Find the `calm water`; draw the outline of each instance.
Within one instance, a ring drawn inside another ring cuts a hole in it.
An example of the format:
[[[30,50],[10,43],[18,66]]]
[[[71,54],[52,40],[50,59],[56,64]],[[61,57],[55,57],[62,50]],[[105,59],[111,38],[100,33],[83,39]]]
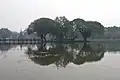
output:
[[[45,43],[47,44],[35,45],[0,45],[0,80],[120,80],[120,75],[119,77],[120,71],[120,48],[120,44],[118,43],[91,43],[87,44],[79,43],[63,44]]]

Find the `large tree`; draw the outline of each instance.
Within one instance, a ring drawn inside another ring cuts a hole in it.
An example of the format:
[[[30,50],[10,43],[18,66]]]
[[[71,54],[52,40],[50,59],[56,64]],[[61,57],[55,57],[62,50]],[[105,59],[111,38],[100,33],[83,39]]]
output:
[[[91,28],[89,28],[89,26],[86,21],[85,21],[82,19],[76,18],[78,19],[75,19],[72,21],[71,22],[73,26],[74,30],[75,31],[79,30],[79,31],[81,34],[85,42],[87,41],[87,37],[88,39],[91,35]]]
[[[57,28],[59,32],[58,31],[59,39],[58,37],[59,40],[68,39],[72,39],[73,35],[73,29],[72,25],[71,25],[69,20],[64,16],[60,17],[56,17],[55,21],[57,26]]]
[[[88,26],[89,24],[89,29],[90,27],[92,31],[91,36],[94,38],[98,38],[104,35],[104,26],[100,23],[96,21],[87,21]]]
[[[30,24],[27,30],[28,33],[30,34],[34,32],[36,32],[39,37],[40,35],[42,42],[43,40],[46,41],[46,36],[48,33],[51,34],[55,34],[57,32],[56,29],[56,25],[54,21],[54,20],[47,18],[41,18],[36,20]]]

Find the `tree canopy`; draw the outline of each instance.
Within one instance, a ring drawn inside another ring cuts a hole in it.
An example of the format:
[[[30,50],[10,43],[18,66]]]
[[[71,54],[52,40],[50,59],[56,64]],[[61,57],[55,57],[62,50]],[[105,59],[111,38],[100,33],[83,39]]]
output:
[[[98,22],[90,21],[86,21],[82,19],[78,18],[74,19],[75,20],[70,21],[64,16],[59,16],[61,17],[56,17],[55,20],[54,20],[47,18],[40,18],[36,20],[35,20],[32,22],[31,23],[27,29],[28,34],[35,33],[33,32],[37,33],[38,36],[42,38],[41,39],[42,41],[46,41],[46,35],[48,34],[52,35],[53,38],[52,39],[59,41],[69,40],[73,40],[77,38],[77,37],[81,35],[79,35],[75,34],[79,32],[82,36],[85,42],[86,40],[87,42],[87,38],[89,38],[89,37],[94,35],[96,32],[99,36],[100,35],[104,34],[104,26]]]
[[[100,23],[96,21],[87,21],[87,23],[91,29],[92,31],[92,33],[91,34],[93,38],[97,37],[98,39],[99,37],[104,35],[104,26]]]
[[[91,29],[87,23],[87,22],[82,19],[76,18],[78,19],[74,19],[72,22],[73,26],[76,32],[77,29],[78,31],[79,29],[79,31],[82,35],[82,36],[84,39],[84,41],[87,41],[87,37],[88,39],[91,35]]]
[[[47,18],[41,18],[39,19],[38,19],[33,22],[29,25],[28,30],[27,30],[29,34],[34,32],[38,33],[36,34],[41,37],[41,39],[46,41],[45,35],[46,36],[49,32],[51,34],[55,33],[56,29],[55,30],[56,26],[55,22],[51,19]]]
[[[0,38],[7,38],[11,36],[12,34],[12,32],[6,28],[1,28],[0,31]]]

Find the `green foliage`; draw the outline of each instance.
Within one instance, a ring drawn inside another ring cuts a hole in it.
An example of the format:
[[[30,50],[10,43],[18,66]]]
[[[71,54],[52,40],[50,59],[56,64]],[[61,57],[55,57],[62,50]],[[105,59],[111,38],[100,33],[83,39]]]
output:
[[[12,34],[12,32],[6,28],[1,28],[0,31],[0,38],[7,38],[11,36]]]
[[[114,27],[106,27],[105,30],[104,34],[104,38],[109,39],[120,39],[120,27],[112,26]]]
[[[84,39],[84,41],[87,41],[87,37],[88,39],[91,35],[91,30],[88,28],[78,28],[82,35]]]
[[[69,20],[64,16],[62,17],[56,17],[55,21],[57,26],[58,32],[59,30],[58,35],[58,39],[62,39],[60,40],[65,39],[71,39],[73,36],[72,37],[73,33],[73,29],[72,25],[71,25]]]
[[[46,38],[45,38],[48,33],[53,34],[54,33],[55,34],[56,33],[56,29],[54,28],[56,28],[56,24],[55,23],[52,19],[46,18],[41,18],[36,20],[30,24],[28,30],[27,30],[29,34],[35,32],[36,32],[38,36],[41,36],[42,41],[43,39],[46,40]]]
[[[104,35],[104,26],[100,23],[96,21],[87,21],[88,27],[91,28],[92,32],[91,34],[92,38],[99,38],[99,37]]]
[[[44,39],[46,42],[46,35],[48,34],[52,35],[53,39],[52,37],[52,40],[55,39],[58,41],[67,40],[73,40],[80,36],[81,35],[77,33],[81,33],[82,37],[83,37],[84,41],[87,41],[87,37],[88,39],[91,35],[93,37],[97,35],[98,36],[101,35],[105,34],[104,33],[104,26],[98,22],[88,21],[84,21],[83,19],[79,19],[79,18],[72,20],[74,21],[70,21],[64,16],[59,16],[61,17],[56,17],[56,19],[54,20],[47,18],[41,18],[34,21],[30,24],[27,30],[28,34],[30,34],[36,32],[38,36],[40,36],[43,42]],[[95,33],[96,35],[94,35]]]
[[[84,39],[84,41],[87,41],[87,37],[88,39],[91,35],[91,28],[90,30],[89,26],[86,21],[85,21],[81,19],[74,19],[72,22],[73,25],[75,29],[76,32],[77,28],[82,35]]]

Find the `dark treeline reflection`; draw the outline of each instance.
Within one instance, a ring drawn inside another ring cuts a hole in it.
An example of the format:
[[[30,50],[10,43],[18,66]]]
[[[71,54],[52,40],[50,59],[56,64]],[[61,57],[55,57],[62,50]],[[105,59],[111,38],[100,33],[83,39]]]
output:
[[[95,47],[96,48],[97,46],[99,46],[99,45],[104,45],[104,49],[105,49],[105,51],[109,51],[109,52],[116,52],[116,51],[120,51],[120,45],[119,42],[95,43],[94,42],[89,44],[92,47]],[[28,46],[33,46],[33,47],[31,47],[32,48],[36,46],[34,44],[32,45],[31,44],[0,44],[0,51],[8,51],[13,48],[19,47],[21,50],[24,49],[25,47],[28,47]],[[44,44],[41,46],[41,45],[37,45],[38,47],[37,48],[45,48],[46,49],[46,47],[43,47],[43,45],[47,46],[48,49],[48,45],[49,47],[52,47],[52,48],[55,47],[56,45],[58,45],[58,44],[49,44],[47,43],[47,44]],[[83,43],[73,43],[73,44],[67,44],[67,45],[72,45],[72,46],[70,47],[75,48],[75,45],[78,45],[80,46],[83,47]],[[61,45],[66,45],[66,44],[61,44]],[[60,45],[60,44],[59,44]],[[74,45],[74,46],[73,45]],[[78,48],[78,47],[77,47]],[[94,49],[94,48],[93,49]]]
[[[27,54],[31,60],[35,63],[43,66],[47,66],[51,64],[55,64],[58,68],[61,67],[65,67],[70,63],[72,63],[76,65],[80,65],[85,63],[86,62],[90,62],[97,61],[101,60],[104,56],[105,51],[112,52],[116,53],[116,51],[120,51],[120,47],[119,42],[115,42],[99,43],[91,42],[89,43],[69,43],[65,44],[61,43],[46,43],[34,45],[26,44],[17,45],[9,44],[11,45],[5,44],[0,44],[0,57],[2,52],[3,55],[5,50],[6,51],[10,52],[8,51],[13,48],[18,49],[25,51],[25,54]]]
[[[4,44],[0,44],[0,51],[5,52],[3,51],[7,51],[14,47],[16,47],[16,45]]]
[[[47,66],[51,64],[55,64],[58,68],[61,67],[66,67],[69,63],[73,63],[77,65],[80,65],[85,63],[86,62],[90,62],[97,61],[101,60],[104,56],[105,49],[103,45],[99,44],[93,46],[95,47],[93,47],[89,44],[86,43],[82,44],[75,43],[73,44],[59,44],[61,43],[53,44],[54,43],[49,44],[43,43],[45,44],[37,45],[36,44],[36,48],[33,49],[32,47],[28,47],[28,51],[27,49],[26,53],[33,62],[40,65],[45,66]]]

